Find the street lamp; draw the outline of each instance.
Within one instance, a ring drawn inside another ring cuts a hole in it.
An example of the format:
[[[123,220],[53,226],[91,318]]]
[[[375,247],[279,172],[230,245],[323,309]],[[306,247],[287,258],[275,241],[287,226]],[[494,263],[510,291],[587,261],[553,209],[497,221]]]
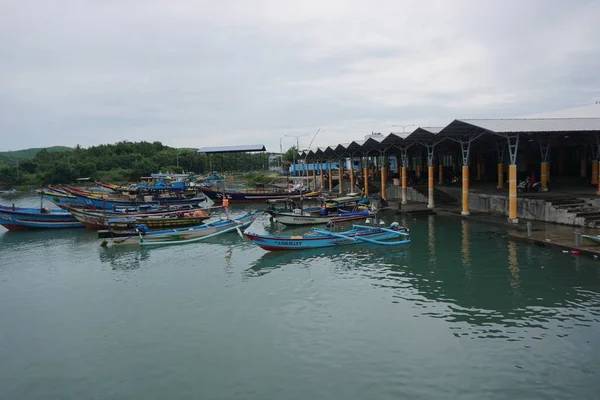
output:
[[[295,157],[295,153],[299,151],[299,137],[307,136],[310,134],[304,134],[302,135],[283,135],[286,137],[295,137],[297,142],[296,151],[293,152],[293,163],[295,167],[296,162]]]
[[[405,128],[411,126],[415,126],[415,124],[409,124],[407,125],[391,125],[394,127],[401,127],[403,129],[403,133],[405,133]]]

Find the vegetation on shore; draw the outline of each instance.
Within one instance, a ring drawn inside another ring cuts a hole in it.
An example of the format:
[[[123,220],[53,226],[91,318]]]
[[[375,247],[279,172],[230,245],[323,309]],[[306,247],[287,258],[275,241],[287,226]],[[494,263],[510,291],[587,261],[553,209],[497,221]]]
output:
[[[44,184],[72,183],[79,178],[90,178],[94,180],[121,183],[138,181],[140,177],[161,171],[172,173],[192,172],[198,174],[204,174],[212,171],[243,172],[268,170],[268,156],[263,153],[249,154],[245,153],[219,154],[209,155],[198,153],[196,149],[180,149],[166,146],[159,142],[133,142],[123,141],[113,144],[108,144],[84,148],[78,145],[74,148],[62,147],[31,149],[0,153],[0,188],[25,187],[37,187]],[[262,178],[255,176],[254,180],[258,183]]]

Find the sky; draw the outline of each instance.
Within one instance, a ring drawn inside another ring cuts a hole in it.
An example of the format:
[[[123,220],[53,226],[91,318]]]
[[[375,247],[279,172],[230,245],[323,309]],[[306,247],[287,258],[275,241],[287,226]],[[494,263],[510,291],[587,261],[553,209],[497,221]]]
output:
[[[588,104],[600,99],[600,23],[600,1],[570,0],[487,1],[473,0],[290,1],[236,0],[0,0],[0,151],[57,145],[86,146],[119,141],[160,141],[172,147],[197,147],[243,144],[265,144],[270,152],[289,148],[297,139],[286,135],[307,135],[298,138],[301,150],[307,148],[319,128],[311,148],[359,140],[373,131],[382,133],[410,131],[419,126],[444,126],[456,118],[496,118],[520,116]]]

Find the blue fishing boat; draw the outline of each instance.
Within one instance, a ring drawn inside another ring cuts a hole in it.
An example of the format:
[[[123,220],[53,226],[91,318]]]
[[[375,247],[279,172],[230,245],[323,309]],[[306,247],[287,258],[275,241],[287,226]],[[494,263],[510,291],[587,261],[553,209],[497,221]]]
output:
[[[323,229],[313,228],[311,233],[303,235],[283,236],[266,235],[244,232],[244,235],[255,244],[264,249],[269,251],[292,250],[299,250],[324,247],[330,247],[363,243],[367,243],[386,246],[400,246],[409,244],[411,241],[407,229],[402,227],[396,222],[391,224],[390,228],[358,225],[353,225],[352,230],[341,232],[335,232]],[[386,240],[402,238],[401,240],[391,241]]]
[[[140,224],[134,229],[128,232],[110,232],[104,231],[100,233],[104,239],[100,246],[128,245],[137,244],[141,246],[159,246],[192,243],[207,239],[222,234],[246,228],[252,224],[261,213],[258,211],[253,211],[239,217],[231,219],[224,219],[209,223],[192,227],[154,231],[148,231],[146,225]]]
[[[24,208],[12,206],[0,206],[0,224],[9,230],[42,229],[49,229],[68,228],[83,227],[83,224],[76,219],[66,210],[51,210],[47,208]]]
[[[122,200],[113,200],[109,198],[104,198],[88,196],[72,192],[70,193],[79,201],[79,205],[82,205],[86,207],[101,209],[115,209],[121,207],[152,206],[166,205],[183,206],[187,205],[196,206],[200,203],[206,201],[206,197],[200,197],[176,199],[167,199],[161,198],[153,199],[150,197],[149,201],[138,201],[134,200],[130,201]]]

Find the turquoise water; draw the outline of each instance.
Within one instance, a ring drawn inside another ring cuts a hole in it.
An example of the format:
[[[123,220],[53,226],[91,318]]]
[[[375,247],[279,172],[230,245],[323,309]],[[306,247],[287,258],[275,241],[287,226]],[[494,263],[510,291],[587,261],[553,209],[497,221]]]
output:
[[[388,214],[388,223],[396,219],[410,227],[414,243],[404,250],[360,245],[306,252],[268,253],[233,234],[186,246],[145,249],[102,249],[95,233],[81,229],[47,232],[0,232],[0,398],[13,399],[461,399],[597,399],[600,388],[600,263],[592,259],[509,241],[501,228],[442,216],[403,220]],[[265,216],[253,224],[251,231],[276,231]],[[245,208],[235,208],[234,214],[242,214]]]

